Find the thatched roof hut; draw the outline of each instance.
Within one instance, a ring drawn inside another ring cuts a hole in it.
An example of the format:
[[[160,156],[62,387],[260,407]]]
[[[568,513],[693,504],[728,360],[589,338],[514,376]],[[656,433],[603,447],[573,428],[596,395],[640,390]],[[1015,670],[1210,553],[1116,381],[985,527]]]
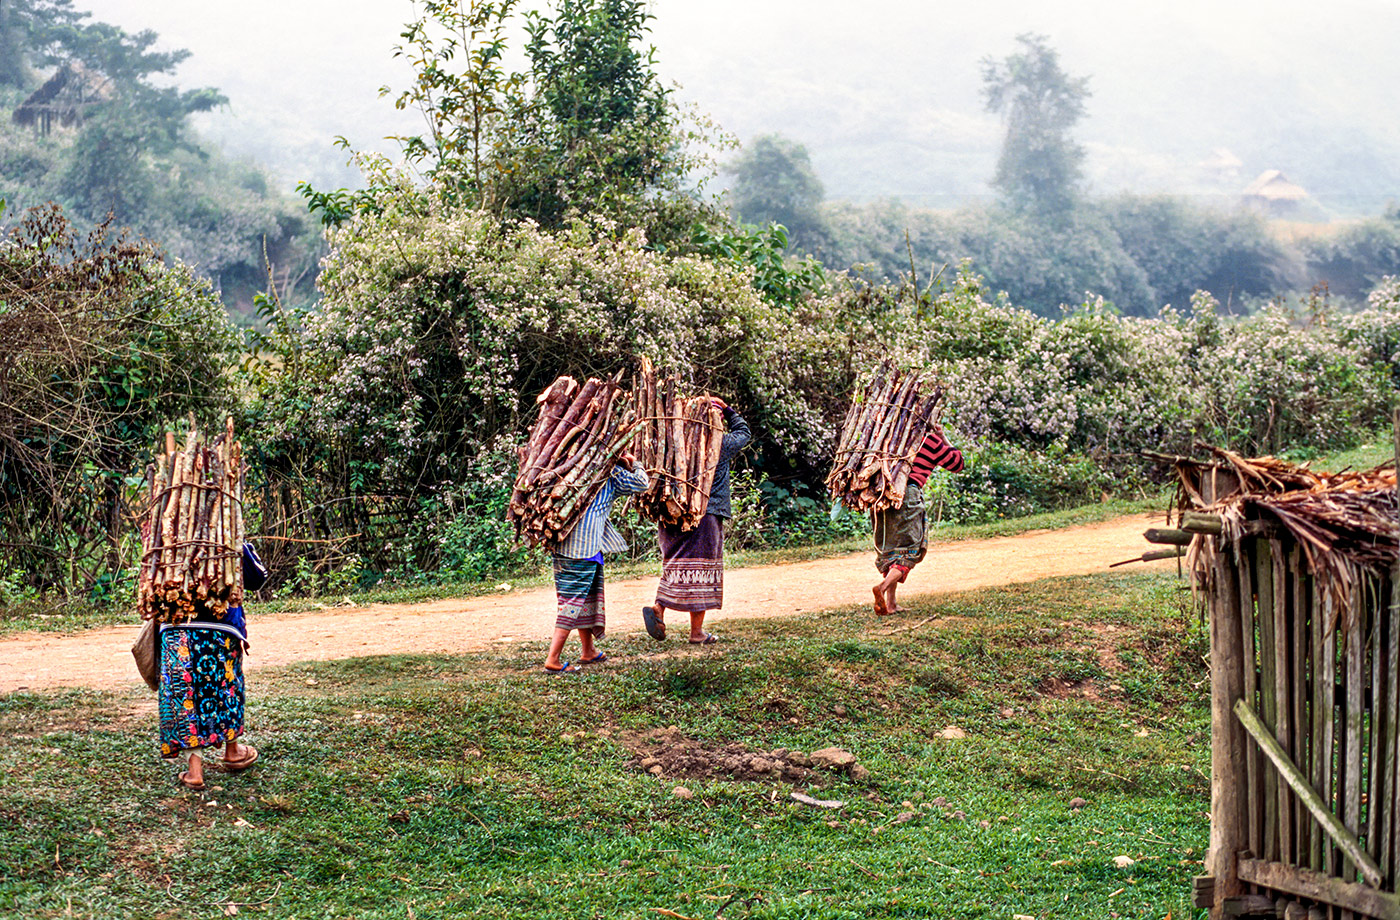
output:
[[[1242,196],[1245,203],[1268,212],[1281,213],[1290,210],[1309,197],[1307,192],[1300,186],[1288,180],[1280,170],[1272,169],[1263,172],[1243,190]]]
[[[112,98],[114,94],[110,80],[100,72],[88,69],[79,62],[70,62],[62,66],[42,85],[14,110],[11,120],[19,125],[34,127],[40,134],[49,135],[55,123],[63,127],[72,127],[81,123],[89,109]]]

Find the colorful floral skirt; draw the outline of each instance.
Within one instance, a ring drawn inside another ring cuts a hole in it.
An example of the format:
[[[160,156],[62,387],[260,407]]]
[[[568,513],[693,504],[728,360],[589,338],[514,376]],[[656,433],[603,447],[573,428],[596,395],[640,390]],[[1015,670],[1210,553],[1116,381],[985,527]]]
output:
[[[898,568],[902,573],[899,580],[902,582],[910,569],[925,558],[927,547],[927,528],[926,511],[922,487],[910,482],[906,488],[902,506],[873,513],[873,529],[877,555],[876,566],[881,574],[887,574],[891,568]]]
[[[721,608],[723,599],[723,522],[717,515],[706,514],[694,530],[686,531],[664,524],[659,527],[658,540],[662,561],[662,574],[656,597],[666,608],[689,612],[699,612]]]
[[[242,735],[244,730],[245,689],[242,668],[242,642],[236,634],[219,629],[192,624],[162,629],[160,637],[160,653],[159,732],[162,757],[175,757],[180,751],[221,745]]]
[[[578,629],[590,631],[596,639],[605,636],[605,618],[603,564],[592,559],[575,559],[556,555],[553,557],[558,609],[555,627],[568,630]]]

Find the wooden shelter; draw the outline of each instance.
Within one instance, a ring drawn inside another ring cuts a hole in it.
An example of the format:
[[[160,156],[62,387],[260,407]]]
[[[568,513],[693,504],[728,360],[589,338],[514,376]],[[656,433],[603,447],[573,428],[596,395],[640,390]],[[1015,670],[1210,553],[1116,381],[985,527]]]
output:
[[[1211,839],[1205,874],[1196,880],[1195,905],[1212,909],[1210,917],[1261,916],[1314,920],[1400,919],[1400,585],[1400,511],[1394,466],[1330,476],[1268,457],[1252,461],[1218,449],[1210,462],[1175,458],[1183,498],[1179,529],[1149,531],[1149,540],[1183,546],[1197,587],[1209,610],[1212,711]],[[1397,412],[1397,455],[1400,449],[1400,416]]]
[[[71,62],[63,65],[43,84],[12,112],[12,121],[18,125],[33,127],[40,135],[49,136],[55,123],[64,127],[71,127],[81,124],[90,108],[114,97],[110,80],[99,72],[87,69],[80,62]]]
[[[1300,203],[1308,198],[1308,193],[1300,186],[1290,181],[1280,170],[1272,169],[1263,172],[1241,192],[1245,204],[1269,214],[1285,214],[1297,207]]]

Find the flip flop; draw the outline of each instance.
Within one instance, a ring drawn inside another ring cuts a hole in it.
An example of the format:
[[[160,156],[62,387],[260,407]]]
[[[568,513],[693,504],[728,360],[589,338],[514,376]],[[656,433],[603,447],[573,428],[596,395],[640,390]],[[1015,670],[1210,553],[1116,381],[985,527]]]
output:
[[[594,657],[587,659],[581,659],[579,662],[580,665],[587,665],[605,662],[608,660],[608,656],[604,653],[600,651]]]
[[[201,782],[197,784],[193,783],[187,781],[188,771],[181,771],[177,778],[180,785],[192,791],[205,791],[207,787],[205,783]]]
[[[706,645],[713,644],[721,640],[718,637],[707,632],[702,640],[688,640],[689,644],[700,645]]]
[[[663,641],[666,637],[665,623],[658,617],[655,608],[648,606],[643,606],[642,613],[647,634],[657,641]]]
[[[259,755],[257,749],[250,745],[242,745],[251,753],[246,756],[234,761],[223,759],[221,762],[223,769],[228,772],[239,772],[247,769],[253,765],[258,759]]]
[[[544,672],[553,676],[576,673],[580,670],[579,666],[565,660],[560,668],[555,669],[547,667],[541,668]]]

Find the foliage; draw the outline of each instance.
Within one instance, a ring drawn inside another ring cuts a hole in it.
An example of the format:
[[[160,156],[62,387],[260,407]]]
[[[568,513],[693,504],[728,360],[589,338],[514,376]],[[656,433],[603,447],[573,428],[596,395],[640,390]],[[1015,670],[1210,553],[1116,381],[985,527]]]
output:
[[[162,427],[190,411],[206,422],[217,418],[230,404],[225,372],[235,342],[218,299],[182,265],[163,266],[150,249],[99,227],[85,240],[78,237],[56,207],[29,213],[0,245],[0,565],[0,571],[23,571],[31,586],[62,596],[77,593],[112,601],[129,589],[132,539],[128,503]]]
[[[812,249],[821,247],[826,235],[820,209],[824,194],[823,187],[812,166],[805,146],[777,135],[760,135],[748,144],[728,167],[734,178],[730,196],[731,208],[742,222],[762,226],[779,223],[792,235],[790,242]]]
[[[982,60],[983,94],[987,111],[1005,115],[1006,132],[992,184],[1014,210],[1033,213],[1042,218],[1052,218],[1070,212],[1078,200],[1082,178],[1083,148],[1072,140],[1071,131],[1084,113],[1089,91],[1087,77],[1072,77],[1060,67],[1058,54],[1043,36],[1026,32],[1016,38],[1021,48],[1000,61],[989,58]]]
[[[1312,281],[1325,285],[1332,293],[1358,303],[1387,276],[1400,272],[1400,215],[1393,212],[1386,216],[1359,221],[1348,225],[1336,233],[1306,241],[1303,245]]]
[[[61,3],[33,3],[30,25],[23,33],[29,61],[61,69],[84,83],[87,100],[72,121],[57,119],[48,131],[11,125],[8,116],[0,128],[0,190],[18,210],[55,200],[65,206],[69,218],[85,231],[110,218],[162,243],[164,248],[195,267],[222,291],[234,313],[250,314],[254,293],[267,287],[270,268],[285,297],[295,296],[296,283],[312,272],[321,250],[307,219],[294,209],[293,201],[271,190],[266,175],[249,165],[232,163],[201,148],[189,128],[188,116],[223,104],[225,98],[213,89],[180,90],[169,79],[189,52],[156,50],[159,37],[149,30],[132,35],[108,24],[87,21],[88,15]],[[37,79],[31,72],[22,89],[33,89]],[[18,106],[24,92],[2,100]]]
[[[410,188],[383,198],[381,215],[360,215],[333,234],[334,249],[321,277],[321,309],[302,314],[274,311],[249,374],[260,391],[249,417],[263,434],[258,461],[267,476],[269,526],[314,527],[316,540],[361,533],[357,551],[374,571],[384,572],[407,566],[434,572],[445,557],[440,515],[471,501],[496,501],[511,479],[514,463],[487,459],[508,457],[528,423],[533,398],[560,374],[610,375],[644,353],[662,368],[683,369],[695,385],[725,394],[776,442],[815,457],[819,420],[801,394],[773,372],[798,340],[785,312],[758,298],[746,273],[707,260],[651,253],[639,231],[622,234],[581,224],[554,234],[528,223],[506,229],[490,214],[428,205]],[[387,539],[379,520],[419,521],[417,537],[396,523]]]
[[[771,303],[792,306],[825,289],[828,279],[820,262],[810,256],[799,260],[788,255],[790,244],[787,228],[780,224],[771,224],[761,228],[744,226],[733,230],[714,230],[702,224],[696,226],[693,244],[696,254],[751,271],[751,283],[758,294]]]
[[[657,247],[687,246],[696,224],[718,224],[718,215],[691,194],[694,179],[713,171],[704,148],[713,143],[708,124],[680,110],[654,71],[654,50],[643,46],[652,16],[640,0],[556,0],[549,9],[529,11],[524,17],[528,71],[506,71],[507,35],[515,21],[515,1],[435,0],[424,4],[420,18],[407,25],[397,53],[415,68],[414,84],[394,99],[399,108],[414,107],[422,111],[431,133],[398,138],[408,164],[427,180],[420,195],[448,208],[481,210],[507,223],[526,218],[547,229],[561,229],[580,216],[640,228]],[[298,189],[326,225],[335,227],[353,215],[377,208],[377,194],[411,185],[380,157],[362,156],[370,192],[322,192],[303,184]]]
[[[1130,259],[1143,270],[1149,298],[1134,307],[1154,309],[1167,303],[1185,309],[1196,291],[1207,290],[1222,300],[1266,297],[1295,287],[1301,275],[1294,266],[1297,257],[1278,243],[1260,216],[1249,212],[1228,212],[1200,207],[1176,197],[1120,195],[1097,204]]]

